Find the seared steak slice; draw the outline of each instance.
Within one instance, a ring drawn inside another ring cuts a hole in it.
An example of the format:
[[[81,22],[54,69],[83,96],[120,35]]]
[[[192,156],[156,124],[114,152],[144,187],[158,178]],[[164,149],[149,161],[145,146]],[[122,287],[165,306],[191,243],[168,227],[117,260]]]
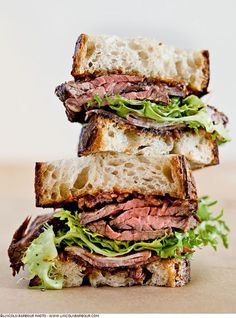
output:
[[[115,202],[122,202],[126,200],[131,195],[128,193],[124,194],[112,193],[108,192],[104,193],[104,192],[94,196],[95,195],[90,195],[88,194],[78,199],[78,207],[81,209],[90,208],[94,208],[94,207],[99,205],[100,206],[105,204],[109,204]]]
[[[198,222],[194,216],[185,217],[157,216],[149,215],[149,208],[135,208],[127,211],[121,214],[117,218],[113,219],[95,221],[88,224],[85,226],[92,231],[100,234],[112,240],[132,240],[136,241],[143,240],[155,239],[162,236],[166,233],[171,233],[173,229],[178,229],[183,231],[187,231],[196,227]],[[142,213],[140,216],[140,209],[142,209]]]
[[[65,251],[73,255],[78,256],[91,265],[98,268],[115,267],[120,267],[135,266],[140,265],[147,262],[151,257],[152,255],[151,251],[146,250],[144,251],[138,252],[123,256],[110,257],[102,256],[97,254],[91,253],[88,251],[82,248],[74,246],[70,246],[72,247],[67,247],[66,246]]]
[[[92,231],[100,234],[112,240],[137,241],[143,241],[151,239],[154,239],[158,237],[164,236],[166,232],[170,234],[172,230],[168,229],[163,229],[147,231],[127,230],[120,232],[113,230],[110,225],[105,222],[107,221],[101,220],[96,222],[91,223],[86,226],[88,228]]]
[[[69,120],[74,121],[78,120],[79,121],[84,120],[84,114],[87,108],[86,104],[92,100],[97,94],[101,98],[118,95],[118,94],[127,99],[138,100],[149,100],[166,104],[170,103],[170,96],[179,96],[184,97],[188,93],[185,85],[173,83],[174,85],[168,84],[160,81],[158,82],[148,81],[143,78],[144,77],[115,74],[99,76],[94,79],[89,79],[83,82],[77,81],[76,82],[72,81],[60,85],[56,88],[55,93],[64,104]],[[106,102],[102,105],[105,106]],[[78,116],[75,116],[77,112]]]
[[[150,196],[148,197],[138,198],[129,200],[124,203],[112,204],[106,206],[94,212],[82,212],[80,216],[80,223],[91,230],[107,237],[113,240],[143,240],[154,239],[165,234],[165,232],[171,232],[173,228],[186,231],[197,226],[196,218],[193,216],[196,212],[197,208],[197,201],[183,200],[173,200],[166,198],[157,198]]]
[[[117,206],[117,204],[125,202],[130,201],[135,198],[135,199],[139,199],[145,202],[143,206],[157,206],[168,205],[168,215],[191,215],[196,211],[197,207],[197,200],[180,200],[171,198],[168,196],[163,197],[151,195],[142,195],[135,192],[131,194],[127,193],[127,194],[124,193],[122,194],[106,192],[107,193],[101,193],[95,196],[89,194],[82,197],[78,199],[78,205],[79,209],[86,211],[86,209],[92,210],[92,213],[96,213],[99,211],[93,211],[101,207],[105,207],[108,208],[108,206],[112,205],[112,208]],[[178,213],[176,212],[178,208]],[[173,208],[175,211],[174,213]]]
[[[168,228],[177,228],[182,230],[187,231],[191,228],[194,228],[197,224],[197,222],[193,216],[187,217],[158,216],[156,212],[157,212],[155,208],[151,208],[145,207],[147,208],[138,208],[127,211],[123,213],[115,219],[110,221],[109,224],[117,229],[122,230],[150,231],[154,230],[158,230]]]
[[[145,215],[159,216],[188,216],[194,214],[197,208],[197,202],[188,200],[176,200],[160,199],[148,196],[150,197],[138,198],[129,200],[124,203],[110,204],[94,212],[82,212],[80,216],[80,223],[83,225],[102,219],[109,216],[112,217],[122,212],[127,211],[130,213],[135,213],[141,216],[145,214]]]

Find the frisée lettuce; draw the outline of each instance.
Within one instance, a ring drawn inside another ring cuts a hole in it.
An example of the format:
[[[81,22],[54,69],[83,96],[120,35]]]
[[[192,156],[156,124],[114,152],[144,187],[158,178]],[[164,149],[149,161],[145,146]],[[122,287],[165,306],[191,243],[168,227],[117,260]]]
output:
[[[41,279],[41,285],[37,286],[37,288],[56,289],[61,289],[63,284],[63,280],[59,279],[51,278],[50,273],[51,269],[55,266],[55,261],[58,255],[57,249],[54,242],[55,236],[52,226],[45,225],[44,231],[40,234],[38,238],[34,239],[31,244],[28,248],[26,254],[22,260],[23,263],[28,265],[30,274],[30,279],[37,276]]]
[[[101,99],[97,93],[92,100],[88,104],[88,108],[95,106],[101,107],[106,105],[119,116],[125,118],[132,113],[137,115],[140,117],[144,117],[153,120],[158,123],[162,123],[185,124],[189,127],[197,131],[201,127],[214,136],[221,144],[230,140],[227,134],[227,132],[222,123],[218,124],[214,124],[207,110],[207,106],[195,95],[191,95],[185,98],[177,97],[172,97],[170,103],[167,105],[158,104],[147,100],[128,100],[119,95],[112,97],[106,97],[105,99]]]
[[[146,241],[125,241],[111,240],[80,225],[78,213],[73,214],[69,211],[65,210],[61,210],[53,216],[60,219],[62,223],[59,230],[54,232],[52,226],[46,225],[43,232],[30,245],[23,259],[23,263],[28,265],[31,278],[38,276],[41,281],[41,285],[37,288],[60,289],[63,285],[63,279],[52,276],[52,270],[56,265],[56,261],[58,256],[57,249],[62,249],[67,246],[77,246],[88,249],[90,252],[105,256],[114,257],[128,254],[129,253],[148,249],[154,252],[162,258],[167,258],[171,257],[180,258],[191,258],[195,248],[201,248],[207,245],[211,246],[216,250],[218,244],[221,240],[225,248],[228,248],[228,235],[229,229],[225,222],[222,220],[223,210],[215,217],[210,210],[218,202],[214,201],[210,201],[208,197],[204,197],[200,199],[197,214],[201,222],[195,229],[184,232],[175,231],[169,236],[166,234],[162,237]]]

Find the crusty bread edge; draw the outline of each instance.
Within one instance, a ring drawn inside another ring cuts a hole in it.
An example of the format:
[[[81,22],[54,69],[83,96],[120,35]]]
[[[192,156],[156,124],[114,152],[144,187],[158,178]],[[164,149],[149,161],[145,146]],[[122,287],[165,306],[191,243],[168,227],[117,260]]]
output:
[[[44,163],[38,162],[36,162],[35,165],[35,176],[34,185],[35,193],[36,207],[37,207],[41,206],[42,188],[43,171]]]
[[[47,200],[46,204],[43,198],[43,193],[42,188],[43,190],[42,184],[43,186],[44,172],[45,174],[49,167],[49,164],[46,162],[36,162],[35,167],[35,179],[34,183],[35,193],[35,201],[36,207],[51,207],[55,208],[60,207],[64,205],[71,204],[69,203],[74,202],[74,199],[71,193],[65,201],[53,199],[47,199]]]
[[[72,68],[71,75],[75,77],[79,75],[81,75],[77,73],[80,68],[82,59],[86,53],[86,44],[88,40],[88,35],[81,33],[76,42],[73,58],[73,63]]]
[[[202,55],[204,59],[204,65],[202,69],[203,71],[204,79],[202,85],[202,95],[204,95],[208,93],[208,87],[210,79],[210,55],[208,50],[203,50],[202,53]]]
[[[176,168],[173,172],[175,175],[177,180],[179,180],[180,186],[181,190],[182,188],[182,194],[181,192],[180,196],[182,199],[186,199],[197,200],[197,193],[195,181],[192,173],[186,158],[182,155],[177,155],[172,157],[172,163]]]

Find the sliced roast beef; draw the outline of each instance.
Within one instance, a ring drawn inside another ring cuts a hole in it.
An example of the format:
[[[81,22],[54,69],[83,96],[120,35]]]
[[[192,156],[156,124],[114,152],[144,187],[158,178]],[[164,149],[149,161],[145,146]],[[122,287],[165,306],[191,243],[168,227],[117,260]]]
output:
[[[32,222],[29,228],[28,227],[30,221],[29,217],[25,219],[25,220],[17,230],[14,234],[13,238],[8,250],[8,253],[12,269],[13,269],[13,274],[15,277],[15,274],[19,272],[19,271],[22,265],[23,267],[22,259],[28,247],[34,239],[38,237],[42,231],[43,229],[44,224],[48,222],[53,218],[53,214],[51,212],[50,214],[39,216]]]
[[[109,216],[112,217],[120,213],[128,210],[131,213],[135,213],[141,215],[139,216],[146,215],[144,216],[150,215],[155,217],[158,216],[188,216],[194,214],[197,208],[197,202],[188,200],[173,200],[166,198],[162,199],[149,196],[142,198],[130,199],[124,203],[110,204],[104,207],[93,212],[82,212],[80,218],[80,223],[83,225],[102,219]]]
[[[102,206],[105,204],[107,204],[115,202],[123,202],[129,198],[131,194],[127,193],[121,193],[123,194],[116,193],[106,192],[102,192],[96,195],[96,196],[88,194],[78,199],[78,206],[80,209],[93,208],[97,206]]]
[[[82,212],[80,216],[80,223],[83,225],[97,220],[105,217],[114,215],[122,211],[130,209],[130,208],[143,207],[145,206],[145,201],[140,199],[132,199],[124,203],[116,204],[111,204],[104,207],[94,212]]]
[[[184,84],[156,82],[151,81],[139,76],[134,76],[115,74],[111,74],[109,75],[104,75],[93,78],[89,78],[82,81],[72,81],[60,85],[56,88],[55,93],[64,104],[66,111],[69,120],[83,122],[85,121],[85,114],[88,109],[87,104],[97,95],[101,98],[119,95],[130,100],[149,100],[155,102],[159,102],[163,104],[169,104],[171,96],[185,97],[189,93]],[[149,119],[139,117],[133,114],[127,117],[128,122],[140,127],[151,128],[156,129],[173,126],[168,124],[161,125]],[[223,123],[225,126],[229,118],[212,106],[208,106],[208,111],[211,116],[214,123]],[[108,105],[109,101],[103,101],[102,107]],[[93,108],[97,108],[96,103]]]
[[[69,120],[74,121],[81,119],[83,122],[87,103],[89,102],[98,94],[100,98],[118,95],[128,99],[141,100],[148,100],[156,102],[160,102],[164,104],[168,104],[170,100],[170,96],[179,96],[183,97],[187,95],[187,90],[184,84],[170,83],[169,84],[161,82],[147,81],[144,77],[113,74],[108,75],[98,76],[97,78],[88,80],[83,82],[77,81],[76,82],[72,81],[62,84],[57,87],[55,92],[59,99],[64,103]],[[77,113],[81,113],[79,118]],[[105,106],[106,102],[102,104]]]
[[[118,203],[122,203],[134,199],[139,199],[144,200],[144,206],[159,206],[164,204],[168,204],[168,215],[191,215],[196,211],[197,207],[197,200],[180,200],[174,199],[168,196],[163,197],[152,195],[143,195],[133,192],[132,194],[128,193],[124,193],[120,194],[116,192],[113,193],[109,192],[101,192],[95,196],[93,195],[85,195],[78,199],[78,205],[79,209],[85,211],[88,209],[94,213],[97,213],[100,207],[106,206],[107,209],[110,204],[115,204],[110,208],[116,208]]]
[[[94,253],[90,253],[90,252],[82,248],[76,246],[72,246],[70,247],[66,247],[64,250],[70,254],[78,256],[91,265],[98,268],[115,267],[125,267],[137,265],[140,265],[147,262],[147,260],[151,258],[152,256],[152,252],[147,250],[130,254],[129,255],[112,257],[102,256]]]
[[[189,217],[164,216],[157,216],[158,210],[159,209],[146,207],[144,208],[137,208],[129,210],[123,213],[114,219],[109,222],[110,225],[114,228],[114,227],[119,230],[126,230],[147,231],[158,230],[168,228],[177,228],[186,231],[197,226],[197,222],[193,216]]]
[[[172,229],[176,229],[184,231],[187,231],[196,227],[198,222],[194,216],[183,216],[179,217],[150,215],[149,212],[154,213],[151,208],[146,207],[144,208],[137,208],[131,209],[121,214],[115,218],[102,219],[98,221],[92,222],[86,225],[89,229],[106,237],[113,240],[145,240],[154,239],[158,237],[162,236],[166,233],[164,232],[171,233]]]
[[[187,200],[177,200],[166,197],[144,196],[139,198],[127,199],[124,203],[109,204],[101,208],[94,211],[83,211],[80,215],[80,223],[94,231],[114,240],[144,240],[153,239],[164,234],[166,230],[170,231],[174,228],[186,231],[191,228],[195,228],[197,224],[196,218],[192,215],[195,215],[197,208],[197,201]]]
[[[92,231],[100,234],[112,240],[129,241],[143,241],[156,238],[165,235],[166,232],[170,234],[171,233],[171,229],[164,229],[147,231],[127,230],[123,231],[119,231],[119,232],[115,230],[108,224],[103,220],[102,220],[95,222],[91,223],[86,226],[88,228]]]

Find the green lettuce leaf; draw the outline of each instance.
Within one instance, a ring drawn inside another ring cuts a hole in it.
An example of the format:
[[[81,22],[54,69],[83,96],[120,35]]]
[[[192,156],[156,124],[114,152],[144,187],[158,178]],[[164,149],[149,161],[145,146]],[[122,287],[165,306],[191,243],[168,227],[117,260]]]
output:
[[[63,280],[59,279],[51,278],[50,273],[51,269],[55,266],[55,260],[58,255],[54,240],[55,235],[52,226],[45,225],[45,231],[41,233],[38,238],[32,241],[31,245],[29,246],[23,259],[23,263],[28,265],[30,274],[30,279],[38,275],[41,281],[41,285],[36,288],[55,289],[61,289],[63,284]]]
[[[207,245],[211,246],[216,250],[218,244],[221,240],[225,248],[228,248],[228,236],[229,228],[222,219],[223,209],[218,215],[214,216],[210,209],[218,202],[214,201],[210,201],[208,197],[204,197],[199,200],[199,206],[197,214],[201,222],[195,229],[184,232],[174,231],[171,236],[165,235],[163,237],[147,241],[123,241],[111,240],[91,231],[80,225],[78,213],[73,214],[69,211],[65,210],[61,210],[54,215],[62,221],[60,230],[54,233],[52,226],[46,226],[44,232],[36,239],[30,245],[23,260],[24,264],[28,264],[31,275],[31,277],[38,276],[42,282],[40,288],[52,288],[57,289],[62,288],[63,280],[52,276],[51,271],[55,266],[57,257],[57,248],[62,248],[66,246],[79,246],[88,249],[93,253],[113,257],[127,254],[133,251],[151,250],[162,258],[174,257],[179,258],[191,258],[195,248],[201,248]]]
[[[96,106],[101,107],[105,105],[104,101],[109,102],[107,106],[113,110],[118,116],[126,118],[127,114],[133,113],[139,116],[151,119],[158,123],[169,123],[178,124],[182,123],[195,130],[196,131],[202,127],[208,132],[218,139],[221,144],[230,140],[224,127],[223,124],[214,124],[207,110],[207,106],[195,95],[191,95],[185,98],[176,97],[172,97],[169,105],[162,105],[146,100],[128,100],[118,95],[111,97],[106,97],[105,99],[101,99],[97,93],[94,98],[88,103],[88,107]]]

